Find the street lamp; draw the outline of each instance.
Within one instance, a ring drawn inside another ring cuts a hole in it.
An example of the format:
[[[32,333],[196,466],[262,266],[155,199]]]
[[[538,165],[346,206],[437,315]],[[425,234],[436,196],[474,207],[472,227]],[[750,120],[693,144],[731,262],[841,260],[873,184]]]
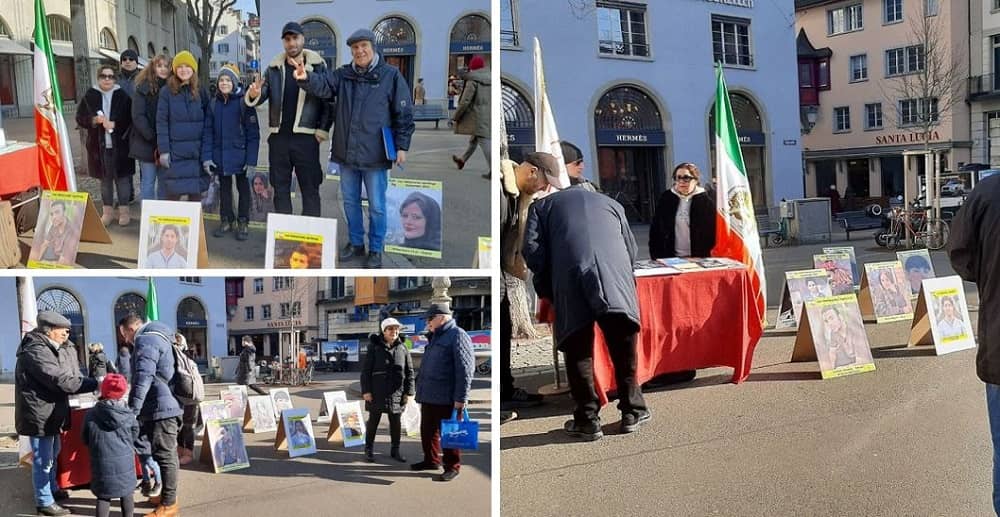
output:
[[[814,105],[802,107],[800,111],[803,125],[802,130],[803,134],[809,134],[816,124],[818,120],[818,107]]]

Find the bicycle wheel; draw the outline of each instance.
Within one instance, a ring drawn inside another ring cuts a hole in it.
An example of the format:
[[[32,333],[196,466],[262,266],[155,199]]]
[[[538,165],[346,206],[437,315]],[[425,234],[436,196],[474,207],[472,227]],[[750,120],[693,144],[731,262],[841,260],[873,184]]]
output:
[[[925,233],[923,239],[927,248],[931,250],[940,250],[946,246],[950,235],[950,229],[948,223],[939,219],[927,219],[925,227]]]

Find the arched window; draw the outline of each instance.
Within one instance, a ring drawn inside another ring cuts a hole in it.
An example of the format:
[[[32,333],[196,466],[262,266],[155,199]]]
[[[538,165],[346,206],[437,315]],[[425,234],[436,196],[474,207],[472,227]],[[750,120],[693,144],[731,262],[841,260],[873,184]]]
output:
[[[146,300],[142,295],[135,293],[126,293],[119,297],[116,301],[114,308],[114,324],[116,325],[123,318],[131,314],[144,319],[146,312]]]
[[[195,298],[188,297],[181,300],[178,306],[176,315],[177,319],[176,327],[178,332],[185,336],[191,356],[197,361],[207,359],[207,315],[203,304]]]
[[[84,318],[80,301],[71,292],[58,288],[49,288],[41,292],[37,298],[37,311],[54,311],[69,319],[71,325],[69,339],[76,347],[76,355],[82,368],[86,368],[86,331],[84,323]]]
[[[336,42],[336,36],[332,28],[325,22],[318,20],[309,20],[302,23],[303,33],[306,48],[314,51],[321,55],[326,63],[328,68],[332,70],[335,66],[337,49]]]
[[[53,14],[46,17],[51,41],[52,40],[65,41],[71,41],[71,24],[68,18],[58,15]]]
[[[507,139],[508,153],[511,159],[517,162],[522,161],[525,153],[533,152],[534,146],[534,117],[533,106],[526,96],[512,84],[502,80],[501,85],[502,108]]]
[[[128,39],[127,44],[128,44],[128,48],[134,51],[138,54],[140,51],[139,43],[138,42],[134,37],[130,36]]]
[[[730,102],[738,132],[763,132],[763,125],[760,113],[753,101],[748,97],[740,93],[730,93]],[[715,120],[715,111],[714,106],[709,115],[709,133],[714,136]]]
[[[729,95],[731,106],[740,143],[745,168],[749,181],[754,204],[758,210],[765,210],[768,204],[767,191],[767,178],[766,155],[765,151],[767,144],[762,117],[760,112],[753,100],[749,96],[736,92]],[[715,143],[715,107],[713,103],[708,120],[708,135],[710,146],[714,151]],[[715,169],[715,152],[711,153],[713,173]]]
[[[154,44],[150,42],[147,47],[147,57],[151,59],[156,56],[156,50]]]
[[[99,37],[99,44],[100,48],[117,51],[118,47],[116,39],[112,32],[109,28],[105,28],[100,31]]]
[[[487,42],[491,40],[491,28],[489,20],[483,16],[475,14],[471,14],[463,17],[456,22],[452,29],[450,37],[450,41],[453,45],[466,42]]]
[[[12,33],[9,27],[3,19],[4,18],[0,18],[0,37],[12,38]]]
[[[608,91],[601,98],[595,111],[595,123],[597,129],[628,130],[662,130],[663,126],[660,112],[655,103],[646,93],[637,88],[629,86],[619,86]]]
[[[389,17],[380,21],[373,30],[375,34],[375,44],[381,48],[408,45],[416,45],[416,40],[415,31],[411,24],[403,18],[395,17]]]

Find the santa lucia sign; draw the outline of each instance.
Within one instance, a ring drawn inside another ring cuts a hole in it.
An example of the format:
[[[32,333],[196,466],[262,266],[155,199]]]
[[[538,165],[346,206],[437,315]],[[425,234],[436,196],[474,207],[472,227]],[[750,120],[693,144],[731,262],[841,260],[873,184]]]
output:
[[[941,140],[938,131],[932,131],[925,134],[917,132],[911,133],[901,133],[885,135],[880,135],[875,137],[875,141],[876,145],[906,144],[907,143],[918,143],[926,141],[934,141]]]

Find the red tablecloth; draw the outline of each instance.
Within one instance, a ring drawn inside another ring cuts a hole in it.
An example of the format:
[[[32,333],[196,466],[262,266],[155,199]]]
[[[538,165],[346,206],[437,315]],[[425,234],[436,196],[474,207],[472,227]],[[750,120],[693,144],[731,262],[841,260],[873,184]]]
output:
[[[37,146],[32,144],[28,147],[10,152],[0,151],[0,196],[18,193],[39,185],[40,181],[38,173]]]
[[[641,318],[641,329],[637,344],[638,365],[636,375],[640,384],[664,373],[720,366],[734,367],[733,382],[740,383],[749,376],[755,346],[762,335],[761,320],[747,270],[728,269],[691,272],[678,275],[637,278],[637,288]],[[603,405],[607,403],[606,392],[616,388],[612,364],[600,329],[595,324],[594,378],[596,390]]]
[[[58,485],[62,489],[73,488],[89,484],[91,479],[91,468],[89,451],[82,441],[81,434],[83,428],[84,418],[89,409],[71,409],[71,426],[70,430],[61,434],[61,447],[57,462]],[[140,465],[136,457],[136,467],[137,477],[141,475]]]

